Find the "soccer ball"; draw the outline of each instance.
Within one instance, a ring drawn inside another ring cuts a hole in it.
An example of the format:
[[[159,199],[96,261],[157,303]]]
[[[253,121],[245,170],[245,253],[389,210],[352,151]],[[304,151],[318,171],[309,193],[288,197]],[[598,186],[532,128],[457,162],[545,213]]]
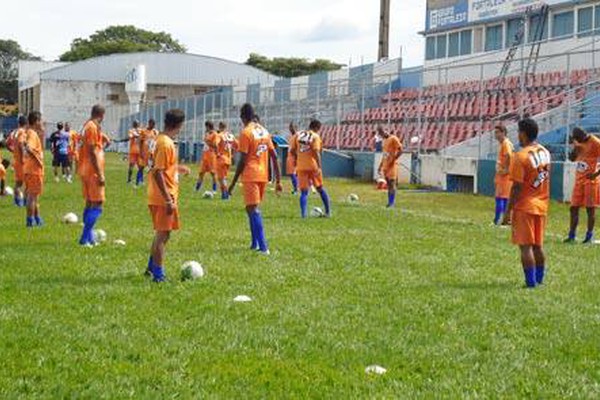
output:
[[[101,229],[98,229],[93,231],[94,235],[94,238],[99,242],[105,242],[107,239],[107,235],[105,231]]]
[[[320,208],[318,207],[316,207],[312,209],[311,213],[311,217],[317,218],[322,217],[325,215],[324,211]]]
[[[420,137],[419,136],[415,136],[410,139],[410,143],[413,145],[417,145],[420,141]]]
[[[68,224],[74,224],[78,223],[78,216],[74,213],[69,213],[65,215],[64,215],[62,219],[63,223]]]
[[[195,261],[188,261],[182,265],[181,270],[181,281],[195,280],[203,277],[205,273],[203,268],[201,264]]]
[[[348,203],[354,204],[359,202],[359,196],[356,194],[353,193],[349,195],[347,199]]]
[[[12,196],[14,195],[14,191],[10,186],[6,186],[5,189],[5,195],[8,196]]]
[[[125,240],[119,239],[114,241],[114,244],[120,246],[125,246],[126,244]]]
[[[206,199],[213,199],[214,197],[214,192],[210,191],[206,191],[205,193],[204,191],[203,198]]]

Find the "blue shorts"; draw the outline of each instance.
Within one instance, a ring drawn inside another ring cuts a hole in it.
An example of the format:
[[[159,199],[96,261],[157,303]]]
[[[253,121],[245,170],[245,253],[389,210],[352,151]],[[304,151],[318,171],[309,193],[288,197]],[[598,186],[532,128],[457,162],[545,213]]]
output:
[[[65,168],[71,166],[71,162],[69,158],[68,154],[55,154],[53,158],[52,166],[55,167],[61,167]]]

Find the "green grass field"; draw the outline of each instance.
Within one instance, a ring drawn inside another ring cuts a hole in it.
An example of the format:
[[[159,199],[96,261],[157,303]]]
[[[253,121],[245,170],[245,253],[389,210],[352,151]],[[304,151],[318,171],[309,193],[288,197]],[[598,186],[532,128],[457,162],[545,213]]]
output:
[[[24,210],[13,207],[10,199],[0,199],[0,399],[9,398],[431,398],[600,398],[600,277],[598,248],[561,245],[560,238],[567,228],[567,207],[553,203],[547,247],[549,274],[546,286],[533,291],[524,289],[517,251],[509,242],[509,230],[490,227],[493,199],[465,195],[400,193],[398,210],[384,210],[385,196],[370,186],[347,181],[327,181],[334,206],[334,218],[300,221],[296,196],[269,194],[263,209],[267,234],[273,254],[268,258],[249,251],[249,233],[239,190],[232,202],[202,200],[193,190],[193,178],[182,179],[182,230],[174,235],[167,254],[168,283],[158,286],[143,277],[152,233],[144,189],[136,190],[125,185],[126,164],[111,156],[108,167],[108,204],[98,226],[108,232],[108,243],[91,250],[77,246],[80,227],[62,225],[59,218],[67,212],[82,212],[80,185],[56,184],[48,178],[42,202],[43,228],[29,231],[24,228]],[[179,266],[189,259],[202,262],[208,274],[200,281],[180,283]],[[365,375],[365,367],[374,363],[389,369],[383,376]],[[347,205],[344,198],[352,191],[360,195],[361,205]],[[250,303],[233,303],[233,297],[244,294],[255,299]],[[125,239],[127,247],[112,245],[114,239]],[[311,196],[311,206],[320,206],[319,196]]]

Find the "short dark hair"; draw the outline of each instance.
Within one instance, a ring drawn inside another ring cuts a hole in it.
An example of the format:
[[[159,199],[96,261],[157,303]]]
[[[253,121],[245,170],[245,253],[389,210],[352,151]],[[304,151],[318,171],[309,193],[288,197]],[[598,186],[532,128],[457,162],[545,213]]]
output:
[[[6,170],[7,169],[8,169],[10,165],[10,161],[7,159],[2,159],[1,165],[2,164]]]
[[[18,125],[22,127],[23,126],[27,125],[28,122],[26,117],[22,115],[18,119]]]
[[[241,107],[240,112],[240,117],[243,121],[250,122],[255,118],[255,114],[253,106],[249,103],[246,103]]]
[[[33,111],[29,113],[28,117],[28,121],[29,125],[33,125],[39,121],[41,120],[42,116],[40,112],[38,111]]]
[[[205,124],[205,128],[209,130],[214,130],[214,123],[211,121],[206,121]]]
[[[508,132],[507,127],[502,124],[497,124],[494,129],[498,130],[506,135]]]
[[[538,138],[539,128],[537,122],[530,118],[526,118],[518,121],[518,126],[519,132],[523,132],[525,134],[529,141],[534,141]]]
[[[103,116],[105,113],[105,108],[101,105],[97,104],[92,107],[91,114],[92,118]]]
[[[219,121],[219,128],[225,129],[227,128],[227,124],[225,122],[221,121],[220,123]]]
[[[321,128],[322,125],[320,121],[316,119],[314,119],[310,121],[309,128],[310,130],[317,131]]]
[[[58,122],[57,125],[57,129],[60,130],[64,129],[64,124],[62,122]]]
[[[170,109],[165,115],[164,124],[166,129],[175,129],[179,127],[184,123],[185,119],[185,112],[180,109]]]
[[[149,126],[151,123],[152,125],[156,125],[156,121],[153,119],[149,119],[148,122]]]
[[[588,134],[583,128],[579,127],[575,127],[572,131],[572,135],[575,136],[586,137]]]

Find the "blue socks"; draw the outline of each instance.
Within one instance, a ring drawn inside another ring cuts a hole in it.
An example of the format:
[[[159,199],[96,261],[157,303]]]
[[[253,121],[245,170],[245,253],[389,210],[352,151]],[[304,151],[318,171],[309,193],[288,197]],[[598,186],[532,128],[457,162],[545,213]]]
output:
[[[302,190],[301,192],[300,199],[301,217],[303,218],[307,218],[308,214],[307,208],[308,206],[308,190]]]
[[[82,235],[79,242],[81,245],[90,244],[96,244],[93,235],[93,229],[102,212],[102,208],[85,208],[83,215],[83,219],[84,225]]]
[[[43,226],[44,222],[42,218],[39,215],[34,217],[35,223],[38,226]]]
[[[251,250],[259,250],[259,246],[256,232],[254,219],[252,214],[249,214],[249,219],[251,235],[251,241],[252,239],[251,246]]]
[[[143,170],[138,170],[136,178],[136,185],[138,185],[143,184],[144,180],[144,175]]]
[[[525,277],[525,281],[527,288],[535,288],[536,284],[537,284],[536,273],[536,269],[535,267],[533,268],[525,268],[523,269]]]
[[[221,199],[224,200],[228,200],[229,198],[229,194],[227,190],[223,190],[221,194]]]
[[[156,265],[152,262],[150,266],[150,270],[154,282],[159,283],[163,282],[167,279],[164,272],[164,268],[161,266]]]
[[[587,232],[586,235],[585,239],[583,243],[585,244],[590,243],[593,241],[594,237],[594,233],[592,232]]]
[[[254,230],[254,232],[258,248],[261,252],[266,253],[268,252],[268,246],[265,235],[262,217],[259,211],[255,210],[250,216]]]
[[[574,231],[569,231],[568,238],[568,240],[573,240],[573,242],[576,238],[576,232]]]
[[[321,187],[320,194],[325,210],[325,212],[326,216],[330,216],[330,200],[328,195],[325,189]]]
[[[217,191],[217,184],[215,183],[213,183],[212,187],[212,191],[215,192]]]
[[[33,227],[35,222],[34,221],[34,217],[27,217],[26,220],[26,227],[30,228]]]
[[[44,225],[43,219],[39,216],[35,216],[33,217],[26,217],[26,227],[31,228],[36,226],[40,227]]]
[[[201,180],[200,182],[199,180],[196,184],[195,189],[197,192],[201,190],[202,184]]]
[[[496,203],[495,213],[494,224],[498,225],[501,221],[502,216],[505,214],[508,203],[508,199],[498,198],[495,199]]]
[[[388,192],[388,203],[387,207],[390,208],[395,206],[395,202],[396,192]]]
[[[298,191],[298,179],[297,174],[292,174],[291,176],[291,180],[293,188],[293,192],[291,193],[296,194]]]
[[[543,284],[544,279],[545,275],[545,266],[536,266],[535,270],[536,280],[537,284],[539,285]]]

